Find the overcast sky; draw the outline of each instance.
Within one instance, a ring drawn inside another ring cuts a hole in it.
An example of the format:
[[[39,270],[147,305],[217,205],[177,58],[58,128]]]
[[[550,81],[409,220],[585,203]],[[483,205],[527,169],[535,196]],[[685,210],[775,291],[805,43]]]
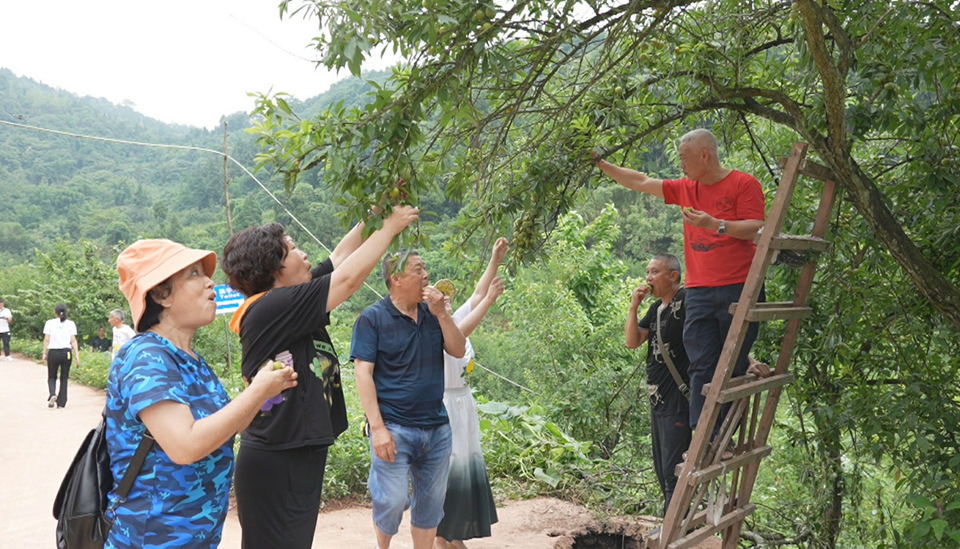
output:
[[[213,128],[218,124],[221,115],[252,110],[253,102],[246,92],[285,91],[302,100],[319,94],[335,82],[349,76],[349,70],[331,74],[307,60],[316,58],[317,52],[306,48],[317,33],[317,20],[304,21],[300,15],[280,20],[277,0],[171,0],[146,2],[137,0],[0,0],[0,66],[16,73],[77,94],[105,98],[115,103],[132,102],[135,109],[161,121]],[[363,70],[384,68],[389,62],[379,61]]]

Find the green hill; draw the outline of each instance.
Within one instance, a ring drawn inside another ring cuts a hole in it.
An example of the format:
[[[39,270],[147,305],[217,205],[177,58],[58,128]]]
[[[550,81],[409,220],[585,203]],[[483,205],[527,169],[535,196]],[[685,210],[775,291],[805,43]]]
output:
[[[0,220],[0,251],[3,261],[17,263],[30,259],[35,249],[59,240],[88,239],[99,245],[115,245],[142,236],[170,237],[197,245],[222,243],[227,235],[223,187],[223,164],[221,156],[204,152],[135,146],[59,135],[0,124],[0,188],[5,214]],[[120,140],[204,148],[219,151],[223,150],[223,131],[163,123],[101,98],[82,97],[0,69],[0,120],[57,131]],[[271,201],[236,165],[229,169],[231,204],[243,216],[239,221],[260,222]],[[294,110],[307,116],[341,99],[350,105],[363,101],[369,85],[353,78],[339,82],[319,96],[289,102]],[[238,112],[220,117],[229,127],[228,150],[243,165],[252,170],[255,147],[252,137],[241,130],[250,125],[247,113]],[[271,185],[274,192],[282,191],[281,185]],[[260,173],[261,180],[269,179],[269,173]],[[371,77],[384,78],[385,72]],[[248,201],[253,192],[259,195]]]

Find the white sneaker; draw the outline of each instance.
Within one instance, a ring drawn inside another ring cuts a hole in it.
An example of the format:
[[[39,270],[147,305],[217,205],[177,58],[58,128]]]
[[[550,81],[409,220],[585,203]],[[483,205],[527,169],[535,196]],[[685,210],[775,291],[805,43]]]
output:
[[[52,408],[56,405],[57,401],[57,395],[53,395],[49,397],[48,402],[48,408]]]
[[[13,360],[12,356],[9,356],[9,354],[6,358],[7,361],[13,361]]]

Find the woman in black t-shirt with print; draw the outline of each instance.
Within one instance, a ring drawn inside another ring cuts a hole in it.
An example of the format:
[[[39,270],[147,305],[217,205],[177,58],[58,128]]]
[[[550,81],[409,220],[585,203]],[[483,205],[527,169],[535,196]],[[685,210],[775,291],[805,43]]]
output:
[[[221,263],[231,286],[247,298],[231,320],[231,329],[240,335],[243,355],[241,368],[244,379],[251,379],[261,367],[292,366],[299,375],[297,386],[285,392],[282,400],[267,401],[258,416],[242,434],[234,479],[244,548],[276,547],[309,549],[313,543],[328,447],[348,427],[337,356],[326,329],[330,312],[356,292],[384,255],[393,238],[419,216],[416,208],[397,205],[379,230],[362,240],[363,223],[353,227],[327,259],[312,269],[306,256],[277,223],[249,228],[228,240]]]

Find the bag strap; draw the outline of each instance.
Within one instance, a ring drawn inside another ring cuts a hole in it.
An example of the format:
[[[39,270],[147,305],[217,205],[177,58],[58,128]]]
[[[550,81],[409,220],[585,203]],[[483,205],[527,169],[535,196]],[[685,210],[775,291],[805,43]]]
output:
[[[661,316],[662,310],[658,310],[657,317],[658,328],[656,336],[657,346],[660,353],[680,391],[689,403],[690,399],[690,391],[688,386],[683,380],[673,362],[669,353],[669,344],[662,342],[661,334],[663,330],[663,325],[661,321]]]
[[[120,501],[125,500],[145,460],[155,441],[149,431],[145,430],[144,435],[123,477],[118,486],[117,493]]]

